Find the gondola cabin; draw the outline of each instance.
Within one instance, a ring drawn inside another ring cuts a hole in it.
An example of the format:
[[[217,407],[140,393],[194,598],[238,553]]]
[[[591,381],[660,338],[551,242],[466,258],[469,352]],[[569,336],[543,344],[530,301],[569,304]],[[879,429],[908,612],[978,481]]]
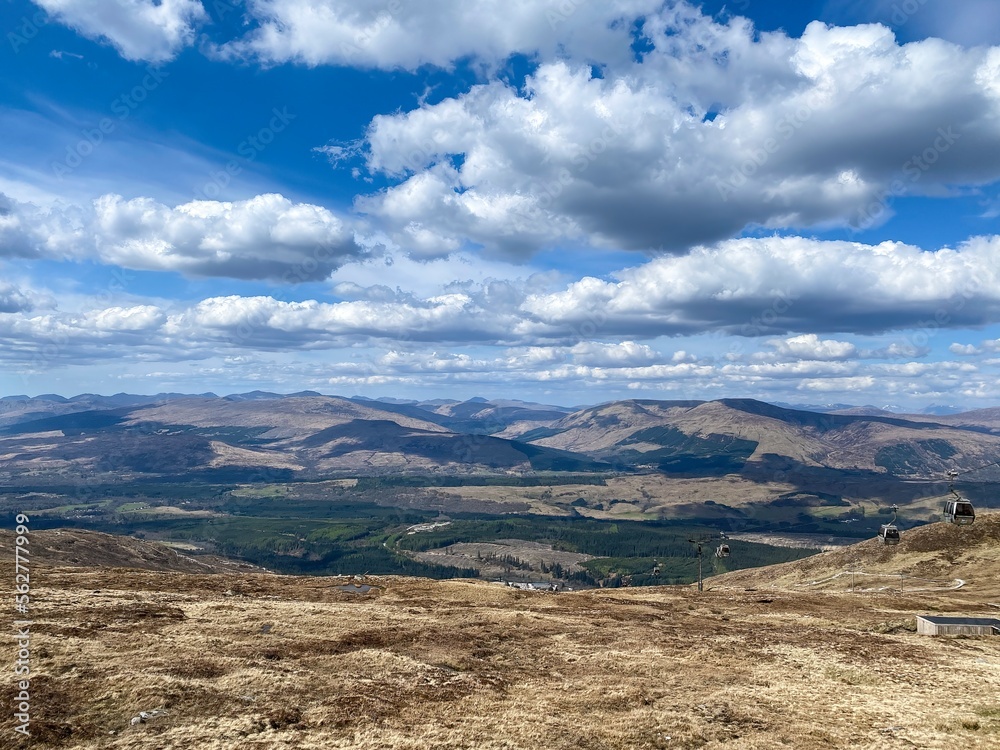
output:
[[[730,556],[730,547],[726,544],[721,544],[716,550],[716,557],[721,558],[725,558]]]
[[[900,541],[900,534],[898,528],[893,524],[887,524],[880,527],[879,535],[884,545],[897,545]]]
[[[966,499],[962,498],[955,500],[950,500],[945,503],[944,520],[947,522],[959,525],[969,525],[975,522],[975,512],[972,503]]]

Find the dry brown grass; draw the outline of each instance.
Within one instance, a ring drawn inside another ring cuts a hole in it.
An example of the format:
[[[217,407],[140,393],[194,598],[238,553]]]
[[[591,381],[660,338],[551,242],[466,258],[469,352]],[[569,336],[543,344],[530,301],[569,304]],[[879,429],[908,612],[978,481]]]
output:
[[[993,602],[1000,600],[1000,512],[980,512],[974,525],[957,526],[941,522],[903,531],[899,546],[885,546],[876,538],[793,562],[764,568],[740,570],[712,579],[717,586],[766,587],[844,591],[851,587],[851,571],[860,571],[854,581],[858,589],[902,588],[911,593],[941,589],[963,581],[974,600],[991,597]],[[963,601],[963,589],[952,595],[952,601]]]
[[[784,493],[795,491],[795,485],[777,482],[754,482],[735,475],[717,478],[683,478],[654,473],[606,478],[606,485],[561,485],[534,487],[488,486],[470,486],[435,488],[436,492],[469,501],[486,501],[504,504],[527,503],[533,512],[555,515],[584,515],[596,518],[612,519],[624,517],[655,518],[659,516],[692,515],[692,508],[703,515],[706,511],[704,501],[709,500],[739,508],[754,503],[767,503]],[[588,501],[588,506],[571,510],[569,504],[581,497]]]
[[[32,747],[53,748],[156,748],[160,750],[280,748],[520,749],[713,748],[993,748],[1000,740],[1000,639],[942,639],[917,636],[907,628],[915,613],[976,600],[975,590],[908,597],[785,591],[710,590],[701,595],[682,586],[544,595],[485,583],[370,577],[368,594],[341,592],[342,579],[249,575],[197,575],[126,570],[49,568],[33,570]],[[166,712],[134,727],[130,718],[157,708]],[[0,697],[8,707],[14,695],[7,679]],[[11,736],[9,719],[3,727],[5,748]]]
[[[33,563],[57,567],[121,567],[150,570],[195,573],[205,573],[262,570],[256,566],[211,555],[190,556],[177,552],[185,546],[196,549],[195,545],[171,544],[141,540],[131,537],[114,535],[82,529],[52,529],[32,532],[30,538],[30,558]],[[0,529],[0,558],[13,560],[15,535],[11,529]]]

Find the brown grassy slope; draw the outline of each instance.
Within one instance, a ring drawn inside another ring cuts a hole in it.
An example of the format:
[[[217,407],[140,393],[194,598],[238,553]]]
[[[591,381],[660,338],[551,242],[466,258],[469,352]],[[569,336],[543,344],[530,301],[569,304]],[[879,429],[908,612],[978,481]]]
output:
[[[836,417],[773,407],[757,402],[679,402],[621,401],[576,412],[552,424],[560,433],[532,441],[537,444],[601,456],[625,448],[641,452],[656,451],[661,447],[654,442],[634,442],[636,433],[653,428],[669,427],[694,437],[727,436],[756,442],[757,446],[749,459],[750,463],[765,461],[768,454],[785,456],[806,467],[819,465],[842,469],[884,472],[885,468],[874,462],[881,449],[889,448],[889,458],[897,454],[897,464],[904,458],[915,463],[909,470],[895,465],[894,472],[917,476],[943,476],[948,469],[978,467],[995,459],[1000,453],[1000,436],[946,426],[942,422],[924,428],[919,425],[936,420],[913,420],[913,426],[868,420],[862,415]],[[944,442],[951,446],[941,453]],[[958,419],[953,425],[967,424]],[[907,420],[905,415],[892,417]]]
[[[57,568],[41,563],[32,568],[32,743],[35,748],[205,749],[300,748],[533,750],[655,748],[994,748],[1000,740],[1000,639],[941,639],[910,633],[914,613],[987,603],[977,582],[958,592],[850,595],[826,592],[718,590],[699,594],[686,586],[537,595],[487,583],[370,577],[368,593],[344,592],[345,579],[288,577],[261,574],[204,576],[127,570]],[[0,684],[0,701],[12,706],[14,689],[10,680]],[[132,716],[164,709],[148,722],[130,726]],[[0,730],[8,747],[12,722],[5,711]]]
[[[531,441],[538,445],[595,454],[610,449],[640,430],[670,423],[694,407],[674,402],[642,402],[627,399],[575,412],[554,423],[552,427],[561,431],[558,435]]]
[[[335,397],[307,396],[259,401],[237,401],[193,399],[176,400],[160,406],[134,410],[130,415],[130,424],[151,422],[202,427],[242,427],[269,428],[264,438],[285,438],[306,436],[323,429],[360,419],[389,420],[403,426],[434,432],[450,432],[433,422],[416,419],[370,406]]]
[[[955,580],[963,580],[970,590],[1000,599],[1000,512],[980,513],[972,526],[957,526],[941,522],[903,531],[899,545],[887,546],[876,538],[793,562],[768,567],[737,571],[710,579],[711,586],[770,587],[800,589],[820,587],[841,590],[851,587],[849,574],[824,583],[816,583],[846,571],[859,571],[880,576],[855,577],[855,585],[864,587],[891,586],[898,588],[901,581],[888,578],[890,574],[904,574],[903,586],[907,588],[942,587]]]
[[[201,574],[209,573],[260,570],[255,566],[228,560],[214,556],[187,556],[161,543],[79,529],[33,530],[29,535],[28,554],[30,567],[36,564],[46,567],[90,567],[125,568]],[[13,531],[0,529],[0,558],[14,561],[15,555],[13,548],[15,537]]]
[[[915,421],[932,421],[950,425],[986,427],[995,433],[1000,431],[1000,408],[987,408],[946,415],[897,415]]]

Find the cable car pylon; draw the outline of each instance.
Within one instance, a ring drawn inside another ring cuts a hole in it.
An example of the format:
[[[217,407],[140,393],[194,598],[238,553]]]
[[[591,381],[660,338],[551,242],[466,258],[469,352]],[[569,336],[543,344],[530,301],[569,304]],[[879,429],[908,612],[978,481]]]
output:
[[[688,539],[689,543],[696,545],[698,561],[698,591],[703,592],[703,545],[711,543],[715,539],[720,539],[724,541],[716,548],[714,553],[717,558],[725,558],[730,556],[730,546],[724,542],[728,539],[725,533],[721,533],[717,536],[704,537],[695,539]]]

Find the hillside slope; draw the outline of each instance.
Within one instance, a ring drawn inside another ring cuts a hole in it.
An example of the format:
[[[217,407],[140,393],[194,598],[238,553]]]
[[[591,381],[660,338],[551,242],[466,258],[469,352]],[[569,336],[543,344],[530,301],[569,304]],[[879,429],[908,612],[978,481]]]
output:
[[[372,474],[401,470],[427,472],[446,470],[455,473],[483,471],[592,471],[603,467],[591,458],[549,448],[504,439],[456,432],[432,420],[434,414],[419,409],[315,395],[278,396],[271,394],[243,394],[239,397],[181,398],[155,403],[50,415],[0,427],[0,465],[11,480],[39,475],[101,477],[107,481],[134,480],[146,475],[215,478],[240,481],[285,481],[297,472],[309,476],[341,472]]]
[[[968,469],[1000,460],[1000,435],[991,434],[980,418],[967,422],[955,417],[947,424],[935,419],[914,419],[881,413],[846,414],[820,413],[785,408],[747,399],[725,399],[710,402],[633,400],[610,403],[573,413],[545,427],[524,432],[519,438],[550,447],[584,453],[604,460],[674,472],[694,474],[782,471],[806,471],[819,468],[912,478],[942,477],[950,469]]]
[[[855,571],[854,584],[856,588],[899,588],[900,584],[907,590],[938,589],[962,584],[961,589],[992,597],[1000,597],[1000,513],[980,513],[972,526],[960,526],[939,522],[903,531],[899,545],[887,546],[876,538],[788,563],[768,567],[737,571],[709,579],[712,586],[722,587],[847,590],[851,585],[851,571]]]
[[[1000,735],[1000,638],[956,639],[921,637],[912,632],[914,613],[985,607],[985,600],[970,589],[910,595],[723,591],[697,592],[686,586],[543,594],[483,583],[376,577],[361,581],[254,574],[205,576],[102,568],[84,569],[37,565],[32,570],[31,733],[33,746],[71,750],[153,750],[291,748],[535,750],[539,748],[613,750],[828,748],[995,748]],[[0,686],[0,700],[11,706],[17,691],[10,679]]]
[[[34,530],[30,535],[30,566],[82,568],[86,567],[125,568],[164,572],[192,573],[197,574],[261,570],[256,565],[228,560],[212,555],[189,556],[161,543],[81,529]],[[15,534],[10,530],[0,530],[0,553],[13,561]]]

